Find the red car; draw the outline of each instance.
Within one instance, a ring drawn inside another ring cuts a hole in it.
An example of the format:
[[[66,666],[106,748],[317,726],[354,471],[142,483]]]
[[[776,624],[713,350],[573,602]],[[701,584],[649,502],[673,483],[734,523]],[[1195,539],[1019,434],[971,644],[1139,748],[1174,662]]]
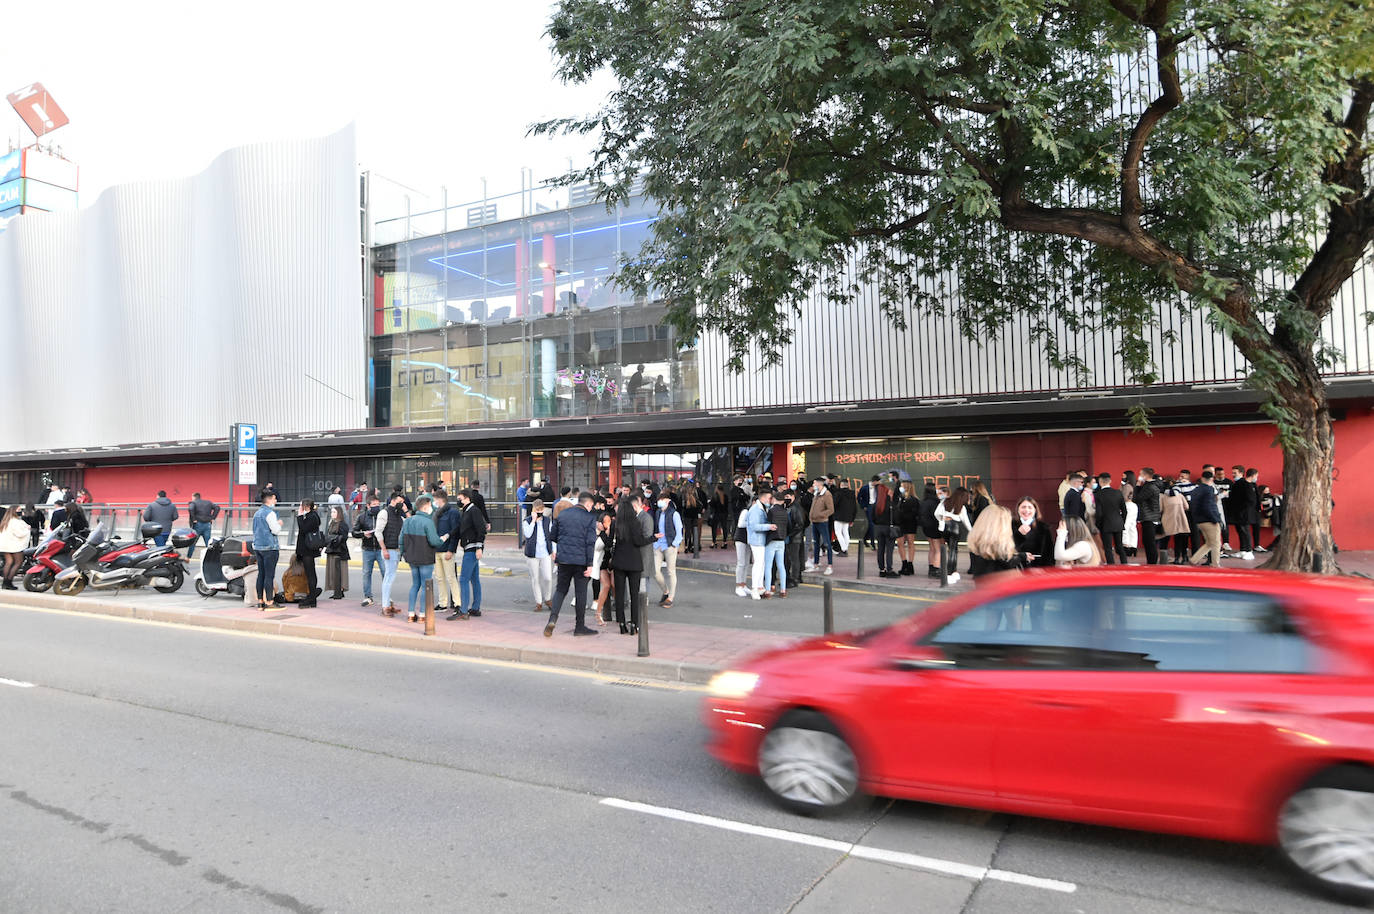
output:
[[[838,809],[864,793],[1124,827],[1278,845],[1287,859],[1314,884],[1348,900],[1374,900],[1374,587],[1355,579],[1271,573],[1164,569],[1139,566],[1005,574],[910,619],[868,632],[821,637],[760,655],[715,677],[705,709],[713,755],[730,768],[757,775],[787,807],[807,814]]]

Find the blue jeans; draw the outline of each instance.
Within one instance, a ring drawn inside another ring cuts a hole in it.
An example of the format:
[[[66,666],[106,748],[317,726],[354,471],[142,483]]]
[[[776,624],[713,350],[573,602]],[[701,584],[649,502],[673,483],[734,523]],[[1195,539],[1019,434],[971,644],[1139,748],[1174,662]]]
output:
[[[392,591],[394,582],[397,575],[400,558],[399,549],[392,549],[388,551],[391,558],[382,560],[383,578],[381,592],[381,601],[384,608],[392,605]]]
[[[212,526],[210,522],[201,521],[192,524],[192,528],[200,539],[208,546],[212,532]],[[193,557],[196,545],[194,540],[188,549],[187,558]]]
[[[785,565],[785,540],[768,541],[765,546],[764,573],[764,591],[770,590],[774,580],[773,572],[776,567],[777,579],[780,585],[780,590],[786,591],[787,577]]]
[[[833,564],[833,548],[830,537],[830,525],[828,521],[812,523],[813,551],[813,565],[819,565],[822,545],[826,551],[827,564]]]
[[[385,566],[382,560],[380,550],[363,549],[362,554],[363,584],[363,594],[365,599],[373,599],[372,582],[372,577],[374,565],[385,575]]]
[[[275,591],[275,575],[279,554],[278,548],[269,550],[255,550],[257,570],[255,590],[259,602],[271,600]]]
[[[169,533],[163,533],[153,538],[155,545],[159,547],[165,546],[169,538]]]
[[[420,564],[411,566],[412,580],[409,596],[409,613],[416,614],[417,599],[423,590],[425,581],[432,580],[434,572],[434,564]]]
[[[480,610],[482,590],[480,580],[480,565],[475,550],[464,550],[462,559],[460,577],[460,602],[465,611]]]

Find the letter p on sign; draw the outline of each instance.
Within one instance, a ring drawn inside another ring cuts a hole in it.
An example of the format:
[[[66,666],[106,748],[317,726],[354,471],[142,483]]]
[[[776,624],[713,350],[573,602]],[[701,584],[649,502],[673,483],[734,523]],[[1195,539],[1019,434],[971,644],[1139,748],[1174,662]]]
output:
[[[255,424],[242,424],[237,425],[237,453],[242,454],[257,454],[257,429]]]

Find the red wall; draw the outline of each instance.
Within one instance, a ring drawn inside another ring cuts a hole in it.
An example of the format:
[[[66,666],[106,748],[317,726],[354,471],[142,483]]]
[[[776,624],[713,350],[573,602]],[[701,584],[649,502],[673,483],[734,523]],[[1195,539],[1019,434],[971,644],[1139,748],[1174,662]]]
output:
[[[990,440],[992,478],[988,485],[998,503],[1014,511],[1016,501],[1029,494],[1039,503],[1043,519],[1052,525],[1058,524],[1059,516],[1057,492],[1059,484],[1068,471],[1090,465],[1091,434],[1084,432],[1067,433],[1038,433],[1004,436],[992,436]]]
[[[1156,428],[1151,435],[1119,430],[1092,433],[1090,472],[1109,472],[1117,480],[1124,470],[1152,466],[1160,474],[1173,477],[1181,469],[1190,469],[1195,480],[1205,462],[1211,462],[1224,467],[1229,478],[1233,463],[1259,469],[1259,482],[1282,492],[1282,453],[1275,444],[1276,428],[1268,424]],[[1368,509],[1368,480],[1374,477],[1374,412],[1368,409],[1350,412],[1335,427],[1335,468],[1333,530],[1337,544],[1344,550],[1374,550],[1374,518]],[[1266,544],[1270,534],[1263,533]]]
[[[169,498],[182,506],[198,491],[204,497],[223,505],[228,503],[228,463],[203,463],[196,464],[106,467],[92,467],[85,470],[83,483],[97,503],[146,503],[152,501],[160,490],[165,490]],[[244,504],[253,498],[250,485],[235,486],[235,503]]]

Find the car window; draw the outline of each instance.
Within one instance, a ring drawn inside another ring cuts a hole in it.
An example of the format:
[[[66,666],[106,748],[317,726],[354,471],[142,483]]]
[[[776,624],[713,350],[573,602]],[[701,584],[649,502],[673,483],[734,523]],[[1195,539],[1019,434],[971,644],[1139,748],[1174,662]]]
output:
[[[1039,591],[995,600],[963,613],[923,641],[941,647],[959,666],[969,668],[1046,668],[1234,672],[1308,672],[1314,667],[1313,650],[1275,598],[1262,594],[1194,588],[1086,587]]]
[[[1137,651],[1159,670],[1299,673],[1313,671],[1314,651],[1277,598],[1267,594],[1199,588],[1159,588],[1114,588],[1104,617],[1109,627],[1104,642],[1113,649]]]

